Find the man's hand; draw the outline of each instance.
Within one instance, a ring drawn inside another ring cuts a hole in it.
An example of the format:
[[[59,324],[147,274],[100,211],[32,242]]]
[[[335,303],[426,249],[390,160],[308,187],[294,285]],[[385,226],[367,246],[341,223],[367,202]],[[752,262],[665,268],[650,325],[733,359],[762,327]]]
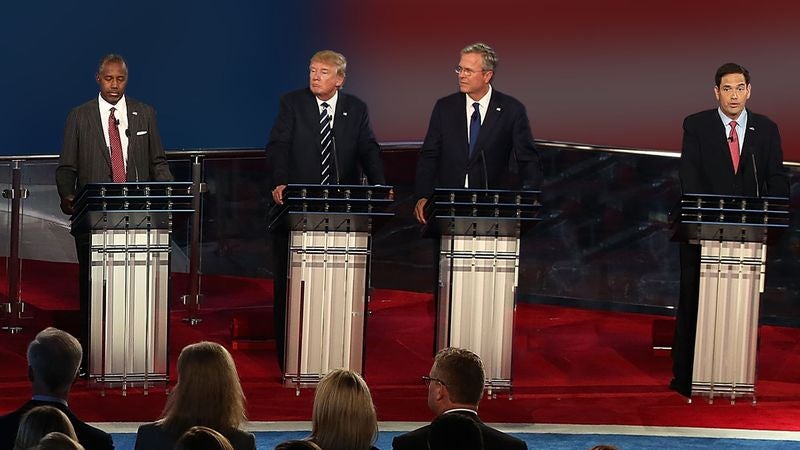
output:
[[[283,191],[286,189],[287,185],[277,185],[272,191],[272,197],[276,204],[281,205],[283,205]]]
[[[68,195],[61,199],[60,207],[63,213],[71,216],[74,212],[74,203],[75,195]]]
[[[418,222],[422,224],[426,224],[425,215],[424,209],[429,199],[423,197],[418,200],[415,206],[414,211],[414,215]]]

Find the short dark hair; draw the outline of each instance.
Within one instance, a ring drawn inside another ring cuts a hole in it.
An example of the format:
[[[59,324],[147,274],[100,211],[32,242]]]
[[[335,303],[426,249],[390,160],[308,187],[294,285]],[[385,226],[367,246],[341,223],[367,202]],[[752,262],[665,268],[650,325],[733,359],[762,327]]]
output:
[[[484,373],[482,361],[475,353],[465,349],[450,347],[442,350],[435,356],[435,375],[445,383],[451,402],[478,406],[483,393],[484,383]]]
[[[720,86],[722,77],[729,74],[742,74],[745,78],[746,84],[750,85],[750,75],[748,70],[744,67],[738,64],[734,63],[725,63],[717,69],[715,76],[715,84],[718,88]]]
[[[120,63],[124,67],[126,72],[128,71],[127,63],[123,57],[118,54],[112,53],[104,56],[100,61],[98,65],[97,72],[98,74],[101,73],[105,65],[109,63]]]

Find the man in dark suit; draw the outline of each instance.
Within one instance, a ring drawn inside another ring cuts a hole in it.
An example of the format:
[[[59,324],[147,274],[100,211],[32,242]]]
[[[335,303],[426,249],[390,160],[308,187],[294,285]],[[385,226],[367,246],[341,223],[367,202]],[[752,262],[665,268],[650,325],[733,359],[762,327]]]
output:
[[[538,157],[524,105],[514,98],[493,89],[491,84],[497,63],[496,52],[486,44],[476,43],[463,48],[457,70],[460,92],[438,100],[433,110],[428,129],[417,163],[415,190],[415,216],[420,223],[425,223],[424,208],[436,187],[501,189],[514,187],[510,181],[510,165],[517,165],[523,189],[539,188],[542,179]]]
[[[172,178],[161,142],[153,107],[124,96],[128,80],[127,64],[121,56],[112,53],[104,57],[99,64],[96,78],[100,91],[99,96],[75,108],[69,114],[65,125],[62,151],[56,173],[56,183],[61,202],[61,209],[66,214],[74,214],[73,202],[85,184],[101,182],[151,181],[172,181]],[[80,271],[80,299],[82,314],[81,341],[87,350],[84,356],[84,369],[88,356],[88,334],[90,239],[88,233],[75,234],[77,253]]]
[[[751,94],[750,74],[743,66],[727,62],[716,71],[714,91],[719,107],[688,116],[683,123],[683,139],[680,166],[681,191],[686,194],[705,194],[747,196],[789,196],[788,179],[783,169],[783,156],[780,136],[777,125],[765,116],[748,111],[745,106]],[[681,266],[680,293],[672,352],[674,377],[670,384],[672,389],[687,397],[691,396],[691,387],[699,296],[701,247],[695,244],[682,243],[680,247],[680,262]]]
[[[278,115],[273,126],[266,149],[268,159],[272,169],[271,190],[275,205],[283,205],[283,192],[288,184],[360,184],[360,168],[366,176],[370,184],[386,184],[380,154],[380,149],[370,126],[367,105],[355,96],[340,92],[346,78],[346,58],[335,51],[325,50],[312,55],[309,68],[309,87],[288,93],[281,98]],[[275,265],[274,284],[274,312],[276,344],[279,365],[283,367],[286,302],[286,275],[288,252],[288,242],[286,230],[277,230],[273,235],[273,248]]]
[[[452,347],[443,349],[437,354],[429,376],[423,377],[428,387],[428,406],[437,417],[446,414],[459,414],[472,419],[477,423],[483,438],[483,449],[488,450],[509,450],[528,449],[524,441],[495,429],[483,423],[478,416],[478,405],[483,394],[484,382],[484,372],[482,362],[476,354],[467,350]],[[408,450],[427,449],[432,425],[427,425],[416,430],[394,437],[392,444],[394,450]],[[441,440],[440,434],[436,439]]]
[[[21,417],[28,411],[35,407],[45,405],[55,407],[66,414],[73,426],[79,441],[86,450],[105,450],[114,448],[112,438],[108,433],[82,422],[70,410],[67,403],[70,389],[77,375],[82,355],[81,345],[74,337],[63,331],[51,327],[41,331],[29,345],[27,352],[28,364],[28,375],[31,382],[33,394],[32,399],[16,410],[0,418],[0,449],[13,449]]]

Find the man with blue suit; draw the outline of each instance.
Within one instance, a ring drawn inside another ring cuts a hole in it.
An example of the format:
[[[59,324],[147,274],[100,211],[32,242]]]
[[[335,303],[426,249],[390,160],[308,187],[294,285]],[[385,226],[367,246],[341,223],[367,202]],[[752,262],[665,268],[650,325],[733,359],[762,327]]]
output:
[[[271,173],[270,188],[275,205],[283,205],[283,192],[288,184],[359,184],[362,170],[370,184],[385,184],[379,146],[371,128],[366,104],[358,98],[339,91],[345,82],[347,61],[342,54],[325,49],[312,56],[309,67],[309,87],[288,93],[281,98],[278,115],[273,125],[266,151]],[[274,324],[277,354],[280,367],[283,368],[284,359],[286,300],[286,274],[288,259],[288,236],[286,230],[273,230],[274,290]]]
[[[425,223],[425,206],[436,187],[501,189],[518,187],[511,182],[509,167],[516,164],[522,189],[537,189],[541,183],[542,176],[528,118],[523,104],[514,98],[495,90],[491,84],[497,63],[496,52],[484,43],[476,43],[461,49],[461,59],[455,70],[458,75],[459,92],[438,100],[432,113],[427,134],[421,149],[417,164],[415,188],[415,217],[421,223]]]

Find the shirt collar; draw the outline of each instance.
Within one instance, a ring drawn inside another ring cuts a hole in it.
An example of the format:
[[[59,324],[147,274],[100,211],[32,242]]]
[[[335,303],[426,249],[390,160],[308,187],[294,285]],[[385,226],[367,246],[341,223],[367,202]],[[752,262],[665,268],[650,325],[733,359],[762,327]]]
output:
[[[59,403],[65,406],[69,406],[66,400],[62,398],[58,397],[51,396],[45,395],[33,395],[31,400],[53,403]]]
[[[327,100],[322,100],[315,96],[318,106],[318,110],[321,110],[322,106],[322,103],[326,103],[328,104],[331,111],[335,111],[336,107],[335,109],[338,99],[338,89],[331,98]]]
[[[122,116],[127,116],[127,111],[126,98],[124,94],[116,104],[112,104],[106,101],[102,96],[103,95],[98,94],[99,107],[101,111],[108,112],[113,106],[115,109],[115,116],[118,120]]]
[[[480,104],[481,115],[484,115],[488,111],[488,107],[491,97],[493,91],[491,83],[489,84],[489,88],[486,94],[476,102]],[[468,94],[465,94],[468,108],[471,112],[473,109],[473,105],[476,101],[471,98]]]
[[[717,110],[720,117],[723,123],[726,128],[730,126],[730,121],[736,120],[737,124],[740,129],[745,129],[748,117],[747,110],[743,109],[739,116],[735,119],[731,119],[731,118],[724,114],[720,107],[718,107]]]

